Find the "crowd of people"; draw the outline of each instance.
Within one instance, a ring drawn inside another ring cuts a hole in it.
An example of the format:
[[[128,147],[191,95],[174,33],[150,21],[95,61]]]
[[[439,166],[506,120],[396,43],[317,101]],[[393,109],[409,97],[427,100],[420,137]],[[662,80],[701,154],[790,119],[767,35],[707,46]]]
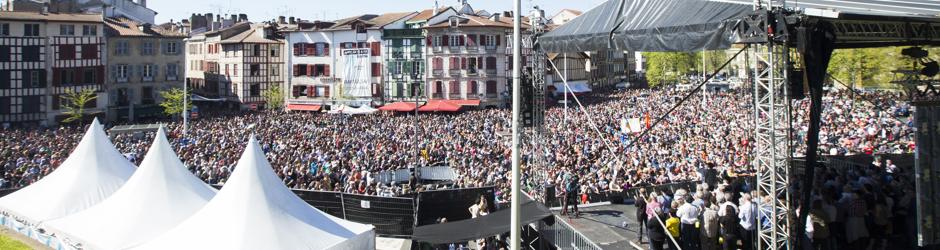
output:
[[[809,205],[801,205],[789,215],[796,217],[803,208],[809,210],[804,229],[799,232],[804,243],[800,249],[832,250],[837,249],[912,249],[915,232],[914,214],[915,204],[913,174],[897,167],[889,160],[877,160],[868,166],[847,169],[827,168],[817,170],[821,173],[815,181]],[[676,244],[683,249],[756,249],[757,229],[771,227],[771,204],[777,197],[762,194],[754,189],[754,180],[749,178],[725,179],[720,183],[705,183],[695,186],[694,190],[679,189],[675,191],[648,192],[642,187],[636,196],[637,220],[640,225],[639,237],[645,237],[651,249],[677,249]],[[791,189],[793,194],[800,194],[803,186],[797,182]]]
[[[201,118],[190,121],[185,136],[180,121],[167,121],[169,136],[180,157],[194,174],[211,184],[224,184],[250,135],[256,135],[277,173],[290,188],[335,191],[371,195],[394,196],[421,190],[445,187],[471,187],[496,186],[498,202],[508,201],[510,172],[509,109],[473,109],[457,113],[421,113],[417,119],[411,114],[382,113],[356,116],[276,111],[212,114],[203,112]],[[578,194],[593,194],[633,187],[702,179],[702,169],[713,169],[729,176],[748,175],[754,172],[752,166],[754,139],[750,92],[733,90],[692,97],[642,138],[621,128],[621,120],[639,118],[646,129],[688,92],[666,89],[639,89],[622,91],[603,91],[578,97],[583,110],[573,102],[569,110],[556,105],[546,110],[544,131],[539,135],[529,133],[524,147],[524,185],[533,191],[549,182],[565,186],[565,174],[580,176]],[[885,93],[869,93],[875,97],[853,99],[845,92],[833,91],[826,98],[822,137],[823,154],[850,154],[903,153],[913,150],[910,122],[910,107]],[[64,126],[53,128],[7,129],[0,131],[0,166],[4,169],[0,187],[10,188],[26,186],[50,172],[64,160],[84,132],[84,128]],[[419,185],[415,183],[381,183],[375,179],[379,172],[442,163],[452,167],[459,178],[448,185]],[[112,135],[116,147],[135,163],[141,163],[154,133]],[[806,122],[806,101],[797,101],[794,119],[797,124]],[[797,139],[805,134],[806,126],[796,126]]]

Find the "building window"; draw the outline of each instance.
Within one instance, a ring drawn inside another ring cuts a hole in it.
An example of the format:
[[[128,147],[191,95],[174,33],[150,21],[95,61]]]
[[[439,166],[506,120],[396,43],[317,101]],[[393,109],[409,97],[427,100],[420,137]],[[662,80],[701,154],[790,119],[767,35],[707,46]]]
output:
[[[451,16],[449,19],[449,24],[451,28],[455,28],[459,26],[459,21],[458,17],[454,16]]]
[[[261,69],[259,64],[250,64],[249,67],[250,72],[250,76],[260,76]]]
[[[153,87],[143,87],[141,90],[141,104],[147,105],[154,104],[155,102]]]
[[[154,53],[154,46],[153,42],[150,41],[146,41],[142,43],[141,51],[141,55],[153,55]]]
[[[34,71],[30,71],[30,80],[29,78],[30,87],[35,88],[43,87],[42,84],[41,77],[43,77],[44,76],[40,73],[44,73],[40,70],[32,70]]]
[[[44,96],[26,96],[21,98],[22,102],[22,113],[40,113],[42,109],[40,108],[43,106],[41,101],[43,97]]]
[[[41,61],[41,46],[24,46],[21,48],[22,52],[22,60],[25,62],[37,62]]]
[[[129,78],[128,69],[128,65],[124,64],[120,65],[117,65],[115,74],[118,81],[119,82],[127,82],[128,76]]]
[[[10,62],[12,57],[11,52],[12,47],[10,46],[6,46],[0,45],[0,62]]]
[[[73,69],[65,69],[60,71],[61,86],[62,85],[70,85],[75,84],[76,79],[75,78],[75,70]]]
[[[260,86],[260,84],[250,84],[249,89],[250,98],[251,97],[256,97],[260,96],[261,91]]]
[[[58,60],[72,60],[76,59],[76,45],[59,45],[58,48]]]
[[[178,43],[174,42],[167,42],[166,45],[166,53],[164,54],[174,55],[178,53]]]
[[[280,46],[274,45],[269,45],[270,47],[270,56],[273,57],[278,57],[280,56],[279,47]]]
[[[148,65],[143,65],[142,69],[143,69],[141,73],[144,80],[145,81],[152,81],[154,76],[154,65],[146,64]]]
[[[357,33],[367,33],[366,29],[367,28],[363,25],[360,24],[355,26],[356,32]]]
[[[168,80],[176,80],[178,76],[178,65],[173,63],[167,65],[167,69],[166,76]]]
[[[10,32],[9,24],[7,23],[0,23],[0,36],[9,36],[10,34],[9,30]]]
[[[270,70],[269,75],[272,76],[279,76],[280,70],[280,65],[278,64],[270,64],[269,66]]]
[[[115,51],[115,55],[118,55],[123,56],[128,55],[128,51],[129,45],[128,41],[124,40],[121,40],[116,42]]]
[[[253,56],[258,57],[262,56],[262,52],[261,45],[257,44],[256,44],[254,45],[253,46],[252,51]]]
[[[93,25],[83,25],[83,36],[97,36],[97,26]]]
[[[29,37],[36,37],[40,36],[40,31],[39,24],[24,24],[24,36]]]
[[[74,36],[75,34],[75,26],[73,25],[60,25],[60,35],[63,36]]]
[[[233,74],[234,76],[238,76],[238,66],[237,64],[233,64]]]
[[[97,83],[97,78],[96,74],[95,69],[91,68],[86,68],[83,73],[84,77],[83,79],[83,83]]]

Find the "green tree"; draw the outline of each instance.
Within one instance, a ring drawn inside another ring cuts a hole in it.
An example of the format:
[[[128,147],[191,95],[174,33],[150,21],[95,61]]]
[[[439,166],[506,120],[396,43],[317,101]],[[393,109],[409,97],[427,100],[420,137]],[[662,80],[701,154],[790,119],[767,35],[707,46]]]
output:
[[[172,89],[161,91],[160,94],[164,100],[159,105],[164,108],[164,113],[170,116],[174,116],[181,115],[184,107],[184,98],[186,102],[185,108],[188,110],[192,108],[191,98],[185,98],[189,93],[184,92],[184,90],[180,88],[172,88]]]
[[[285,100],[284,94],[280,86],[276,85],[266,90],[263,94],[268,108],[271,109],[278,109],[283,107],[284,103],[284,98]]]
[[[85,115],[85,108],[89,103],[97,98],[94,90],[86,88],[78,91],[67,90],[64,96],[61,97],[63,101],[65,110],[63,113],[68,116],[62,121],[65,123],[69,123],[82,120]]]
[[[647,71],[646,76],[651,87],[661,84],[670,84],[678,82],[680,78],[695,69],[697,65],[702,64],[696,62],[694,53],[682,52],[645,52],[643,55],[647,62]],[[700,57],[698,57],[700,62]]]

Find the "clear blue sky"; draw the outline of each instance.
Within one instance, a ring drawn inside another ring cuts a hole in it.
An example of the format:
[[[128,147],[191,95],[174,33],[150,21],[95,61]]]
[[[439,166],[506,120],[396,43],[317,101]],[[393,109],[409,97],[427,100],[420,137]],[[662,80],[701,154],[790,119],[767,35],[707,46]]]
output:
[[[185,18],[189,18],[192,13],[224,13],[228,14],[239,13],[246,13],[251,21],[262,21],[274,19],[278,16],[293,16],[308,20],[334,20],[340,18],[362,14],[378,14],[390,12],[401,12],[418,11],[434,7],[434,0],[149,0],[147,6],[158,12],[156,23],[162,23],[171,20],[177,21]],[[522,0],[524,13],[535,4],[546,10],[546,15],[550,16],[565,8],[586,11],[607,0]],[[467,0],[476,11],[482,9],[491,12],[513,10],[513,0]],[[455,6],[459,0],[439,0],[440,6]]]

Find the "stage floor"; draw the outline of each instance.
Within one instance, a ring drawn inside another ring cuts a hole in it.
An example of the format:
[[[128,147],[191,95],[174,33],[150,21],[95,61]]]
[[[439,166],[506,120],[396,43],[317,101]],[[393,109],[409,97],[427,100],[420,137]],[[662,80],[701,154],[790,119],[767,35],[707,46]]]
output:
[[[553,213],[557,215],[579,232],[590,240],[604,249],[635,249],[635,245],[640,242],[637,240],[638,226],[635,217],[636,208],[632,205],[612,204],[607,205],[601,205],[579,208],[582,215],[578,218],[568,217],[560,215],[560,210],[553,209]]]

